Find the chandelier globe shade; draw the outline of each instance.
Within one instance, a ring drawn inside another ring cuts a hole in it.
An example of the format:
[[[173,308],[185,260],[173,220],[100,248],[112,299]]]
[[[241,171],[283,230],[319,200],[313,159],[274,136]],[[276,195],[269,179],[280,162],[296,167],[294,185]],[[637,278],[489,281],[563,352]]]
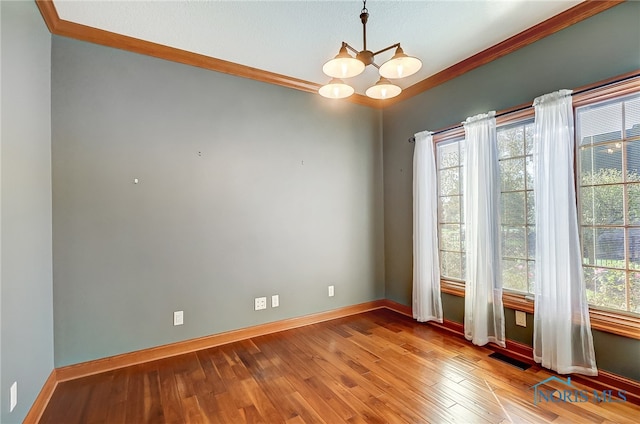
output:
[[[400,94],[402,90],[400,87],[392,83],[388,79],[381,77],[376,84],[368,88],[365,93],[368,97],[381,100],[388,99],[396,96]]]
[[[321,96],[332,99],[339,99],[346,98],[352,95],[355,90],[350,86],[346,84],[342,80],[337,78],[333,78],[329,83],[321,87],[318,91]]]
[[[340,49],[339,53],[332,59],[326,62],[323,66],[323,72],[327,75],[334,78],[349,78],[354,77],[362,73],[365,68],[365,64],[361,61],[353,57],[347,52],[347,48],[343,45]]]
[[[383,77],[389,79],[397,79],[411,76],[420,70],[422,66],[422,62],[417,58],[405,54],[402,48],[399,45],[393,57],[381,65],[379,69],[379,74]]]

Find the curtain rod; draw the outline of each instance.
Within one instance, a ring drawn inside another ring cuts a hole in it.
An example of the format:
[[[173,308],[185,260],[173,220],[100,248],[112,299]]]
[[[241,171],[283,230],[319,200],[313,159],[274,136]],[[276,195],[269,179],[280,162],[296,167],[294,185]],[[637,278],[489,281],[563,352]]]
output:
[[[602,88],[603,87],[636,78],[640,76],[638,73],[633,73],[633,74],[625,76],[621,78],[613,80],[609,80],[595,86],[591,86],[580,89],[571,93],[571,97],[572,96],[584,93],[590,91]],[[531,105],[524,106],[514,109],[505,110],[500,112],[495,115],[496,118],[529,109],[533,107],[532,103]],[[432,132],[432,135],[436,135],[456,129],[464,127],[462,123],[454,126],[442,129]],[[415,136],[413,136],[408,139],[408,143],[415,143]]]

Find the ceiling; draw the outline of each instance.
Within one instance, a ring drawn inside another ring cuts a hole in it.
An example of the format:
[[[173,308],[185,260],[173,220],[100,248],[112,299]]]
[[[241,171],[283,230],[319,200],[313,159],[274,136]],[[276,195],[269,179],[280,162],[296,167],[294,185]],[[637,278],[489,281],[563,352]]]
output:
[[[156,0],[135,1],[53,0],[60,19],[148,41],[323,85],[330,79],[321,72],[322,64],[336,55],[343,40],[358,50],[362,49],[362,27],[359,16],[363,5],[361,1],[244,1],[181,0],[177,1]],[[399,41],[406,53],[422,59],[423,67],[416,75],[400,80],[399,85],[405,88],[422,80],[580,3],[576,0],[518,0],[490,1],[484,0],[398,1],[368,0],[367,7],[370,15],[367,27],[367,48],[375,52]],[[377,70],[369,65],[364,74],[349,80],[359,94],[377,81]],[[376,56],[376,63],[381,64],[393,55],[393,50]]]

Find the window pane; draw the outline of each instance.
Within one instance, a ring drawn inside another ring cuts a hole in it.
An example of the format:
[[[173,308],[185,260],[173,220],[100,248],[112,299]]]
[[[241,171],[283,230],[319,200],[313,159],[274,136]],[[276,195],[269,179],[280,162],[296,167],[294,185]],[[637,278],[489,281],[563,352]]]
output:
[[[613,270],[598,268],[585,267],[584,272],[585,282],[587,294],[587,299],[589,303],[597,306],[626,310],[625,293],[625,271]]]
[[[640,313],[640,286],[638,280],[640,271],[640,94],[604,102],[597,105],[577,109],[578,139],[581,146],[578,152],[578,165],[581,173],[579,195],[583,264],[588,300],[592,305]]]
[[[464,279],[466,279],[466,255],[464,252],[461,256],[461,260],[462,274],[461,278]]]
[[[513,193],[502,193],[501,204],[501,219],[503,224],[508,225],[521,225],[525,223],[525,203],[524,205],[525,192],[515,192]]]
[[[579,115],[578,132],[580,140],[580,145],[601,143],[603,142],[621,139],[622,121],[622,102],[615,102],[602,105],[588,107],[581,110]]]
[[[497,130],[497,138],[499,158],[522,156],[524,153],[524,130],[523,126],[519,125],[514,127],[504,127]]]
[[[461,250],[460,237],[460,225],[456,224],[447,224],[445,225],[441,225],[440,238],[440,247],[442,250],[459,251]]]
[[[593,185],[594,183],[593,172],[592,172],[595,167],[593,162],[594,160],[593,156],[594,148],[590,146],[584,146],[580,148],[579,155],[580,179],[580,185]]]
[[[459,155],[460,159],[460,165],[462,168],[465,164],[465,158],[466,144],[466,140],[463,139],[458,142],[460,151]]]
[[[593,225],[594,223],[595,204],[594,203],[594,191],[593,187],[582,187],[580,190],[580,197],[581,221],[583,225]]]
[[[533,153],[534,143],[534,125],[535,124],[531,123],[527,125],[526,124],[525,130],[526,152],[526,154],[531,154]]]
[[[452,168],[454,169],[441,170],[439,174],[440,194],[444,196],[460,194],[459,189],[459,168]]]
[[[581,176],[582,184],[586,185],[619,183],[623,182],[622,167],[622,142],[618,142],[613,144],[608,144],[591,148],[585,149],[581,151]]]
[[[502,245],[503,251],[502,253],[504,257],[521,258],[526,258],[526,231],[525,227],[516,227],[502,226]]]
[[[452,143],[439,143],[437,146],[438,158],[438,162],[439,168],[443,168],[454,167],[459,165],[459,148],[458,143],[454,142]]]
[[[531,259],[535,259],[536,239],[535,237],[536,235],[534,226],[528,226],[527,229],[528,235],[527,239],[528,253],[528,258]]]
[[[640,97],[625,102],[625,120],[626,136],[627,138],[640,136]]]
[[[534,167],[533,158],[531,157],[527,157],[526,160],[526,188],[529,189],[533,189],[534,187]]]
[[[629,269],[640,270],[640,228],[630,228],[628,231],[628,235],[627,239],[629,256]]]
[[[595,242],[596,238],[595,229],[590,227],[582,228],[582,244],[583,264],[591,265],[595,265],[595,255],[596,247]]]
[[[460,196],[450,196],[448,197],[441,197],[440,200],[441,211],[440,222],[447,223],[456,223],[460,222]]]
[[[630,225],[640,225],[640,184],[631,184],[627,186],[628,200],[628,211],[629,217],[628,217]]]
[[[516,291],[527,292],[528,290],[528,284],[527,261],[521,260],[515,260],[505,259],[502,261],[503,269],[503,287],[507,289],[518,290]]]
[[[620,225],[624,224],[623,200],[623,185],[611,185],[607,186],[583,187],[581,190],[581,203],[582,223],[585,225]]]
[[[533,191],[528,191],[526,195],[527,197],[527,223],[530,224],[535,224],[535,196]]]
[[[627,163],[627,170],[626,181],[631,182],[640,182],[640,140],[634,140],[626,143]]]
[[[533,150],[534,128],[533,122],[523,123],[498,128],[498,144],[500,163],[501,193],[501,229],[504,287],[526,293],[533,288],[533,276],[529,271],[529,265],[533,266],[534,262],[525,259],[533,259],[535,247],[530,247],[531,243],[535,243],[535,227],[527,223],[533,224],[535,220],[534,198],[533,189],[534,165],[531,156]]]
[[[595,265],[616,268],[625,268],[624,230],[621,228],[597,228],[595,231],[596,238],[595,261]]]
[[[441,262],[442,260],[441,268],[442,276],[451,278],[462,279],[461,268],[461,260],[462,256],[461,253],[453,252],[447,252],[443,251],[441,254]]]
[[[633,272],[629,274],[630,294],[630,312],[640,313],[640,272]]]
[[[598,186],[594,187],[594,201],[596,206],[595,223],[603,225],[621,225],[624,223],[623,200],[623,185],[612,185],[610,186]]]
[[[463,230],[461,209],[464,200],[461,192],[462,174],[461,162],[463,161],[461,150],[464,140],[456,140],[436,144],[439,191],[438,215],[439,223],[439,236],[441,267],[441,275],[445,278],[463,279],[463,266],[462,262],[463,252]]]
[[[524,158],[518,158],[516,159],[507,159],[500,161],[501,179],[501,185],[502,191],[524,190],[525,165]]]
[[[466,242],[465,235],[465,227],[464,223],[460,225],[461,229],[461,251],[464,252],[466,251],[466,247],[465,240]]]
[[[615,268],[625,268],[624,228],[587,228],[583,230],[583,263],[587,265],[600,266]]]
[[[528,287],[529,293],[535,293],[535,262],[533,261],[528,261]]]

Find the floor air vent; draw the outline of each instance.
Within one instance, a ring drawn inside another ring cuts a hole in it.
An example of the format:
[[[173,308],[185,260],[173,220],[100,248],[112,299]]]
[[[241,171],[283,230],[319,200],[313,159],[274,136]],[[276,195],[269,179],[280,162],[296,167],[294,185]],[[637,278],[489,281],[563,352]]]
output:
[[[491,354],[490,353],[489,357],[499,360],[515,367],[521,370],[526,370],[531,367],[530,366],[530,365],[526,363],[510,357],[501,353],[495,352]]]

